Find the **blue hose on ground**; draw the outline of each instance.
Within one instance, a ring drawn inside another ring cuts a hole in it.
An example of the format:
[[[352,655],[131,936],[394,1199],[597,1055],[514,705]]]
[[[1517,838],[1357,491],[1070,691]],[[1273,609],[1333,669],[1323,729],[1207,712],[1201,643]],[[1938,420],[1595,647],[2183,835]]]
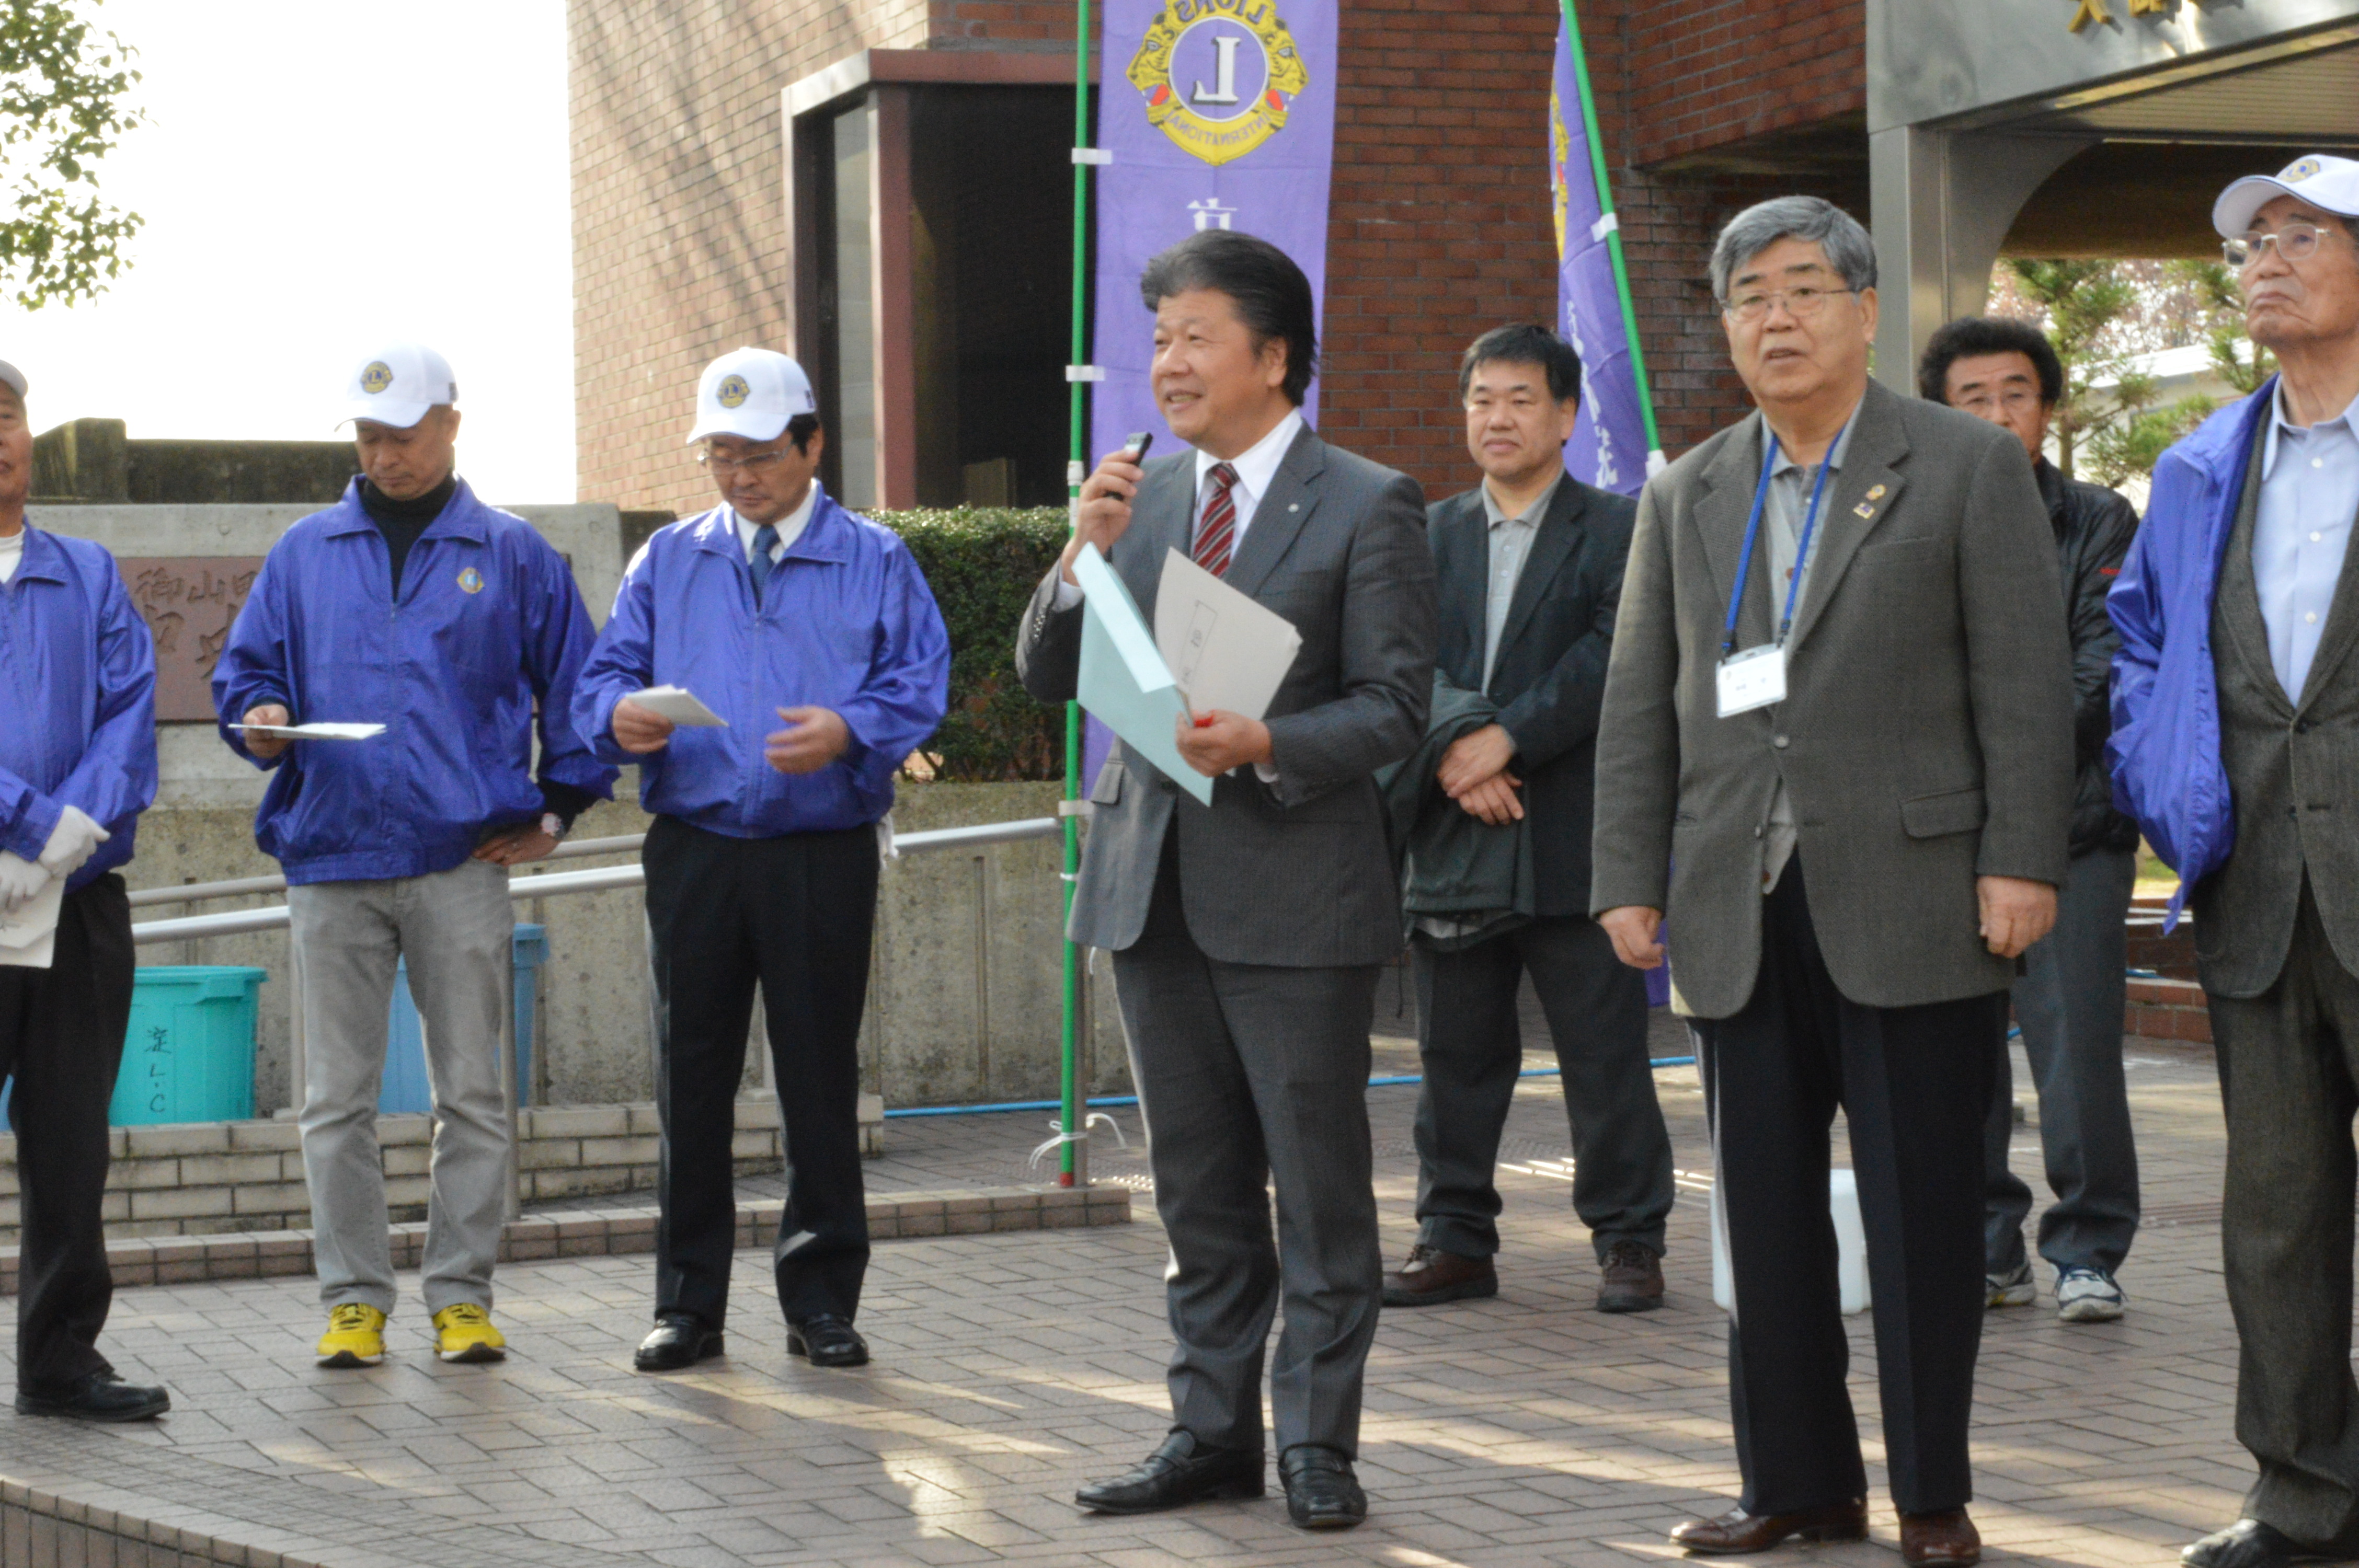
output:
[[[1038,1100],[1034,1101],[908,1108],[885,1110],[886,1118],[925,1117],[962,1114],[1062,1110],[1060,1100]],[[1375,1076],[1369,1079],[1369,1087],[1396,1087],[1422,1083],[1421,1075]],[[1136,1096],[1093,1098],[1085,1101],[1088,1108],[1127,1107],[1139,1103]],[[1651,1059],[1650,1066],[1658,1068],[1695,1065],[1695,1057],[1689,1056]],[[1526,1069],[1517,1076],[1524,1077],[1560,1076],[1559,1067]]]

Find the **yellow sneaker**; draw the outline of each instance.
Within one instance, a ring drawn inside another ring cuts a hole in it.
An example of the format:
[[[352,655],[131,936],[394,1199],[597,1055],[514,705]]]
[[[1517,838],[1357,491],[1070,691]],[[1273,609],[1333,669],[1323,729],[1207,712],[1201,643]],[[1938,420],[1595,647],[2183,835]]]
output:
[[[438,1355],[444,1362],[462,1363],[496,1362],[505,1359],[505,1338],[492,1323],[487,1308],[473,1303],[456,1303],[432,1314],[438,1336]]]
[[[320,1367],[345,1368],[375,1366],[381,1361],[385,1349],[383,1332],[387,1314],[363,1303],[347,1303],[331,1309],[328,1330],[316,1348]]]

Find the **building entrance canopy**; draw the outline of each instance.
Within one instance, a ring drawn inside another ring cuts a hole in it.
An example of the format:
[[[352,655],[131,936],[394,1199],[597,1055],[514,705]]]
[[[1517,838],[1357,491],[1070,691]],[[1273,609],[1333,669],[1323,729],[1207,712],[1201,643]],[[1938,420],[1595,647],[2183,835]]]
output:
[[[2165,256],[2214,254],[2209,211],[2213,196],[2236,174],[2272,171],[2303,151],[2359,149],[2359,0],[1867,0],[1867,49],[1872,212],[1885,308],[1877,346],[1878,376],[1908,391],[1919,351],[1943,321],[1984,309],[1990,269],[2000,254]]]

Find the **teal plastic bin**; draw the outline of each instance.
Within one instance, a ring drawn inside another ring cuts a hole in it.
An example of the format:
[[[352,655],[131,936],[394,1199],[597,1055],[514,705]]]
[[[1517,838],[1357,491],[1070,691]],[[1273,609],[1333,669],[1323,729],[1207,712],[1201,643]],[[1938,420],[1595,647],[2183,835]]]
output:
[[[381,1082],[380,1113],[428,1112],[432,1105],[426,1065],[421,1025],[410,990],[405,961],[397,965],[390,1011],[387,1056]],[[519,1104],[531,1103],[533,1045],[537,1020],[535,973],[548,957],[545,926],[534,924],[517,924],[513,937],[515,1035]]]
[[[259,968],[222,966],[157,966],[136,969],[131,1016],[120,1072],[110,1107],[110,1124],[121,1126],[248,1119],[254,1110],[253,1076],[260,989],[268,972]]]

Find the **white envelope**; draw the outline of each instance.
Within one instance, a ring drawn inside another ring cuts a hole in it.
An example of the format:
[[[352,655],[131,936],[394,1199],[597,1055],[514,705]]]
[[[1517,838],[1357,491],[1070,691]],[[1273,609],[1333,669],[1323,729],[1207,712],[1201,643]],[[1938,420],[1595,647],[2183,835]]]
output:
[[[719,717],[685,688],[666,684],[629,694],[628,699],[680,727],[726,727],[726,720]]]
[[[279,736],[299,740],[361,741],[373,738],[385,732],[387,727],[382,723],[324,721],[288,726],[231,724],[228,728],[259,734]]]
[[[31,900],[13,915],[0,917],[0,967],[19,967],[46,969],[51,967],[55,935],[65,883],[64,879],[52,876]]]
[[[1193,712],[1225,710],[1256,721],[1263,718],[1299,650],[1302,640],[1292,623],[1199,566],[1176,548],[1168,551],[1158,583],[1155,629],[1157,649]]]

